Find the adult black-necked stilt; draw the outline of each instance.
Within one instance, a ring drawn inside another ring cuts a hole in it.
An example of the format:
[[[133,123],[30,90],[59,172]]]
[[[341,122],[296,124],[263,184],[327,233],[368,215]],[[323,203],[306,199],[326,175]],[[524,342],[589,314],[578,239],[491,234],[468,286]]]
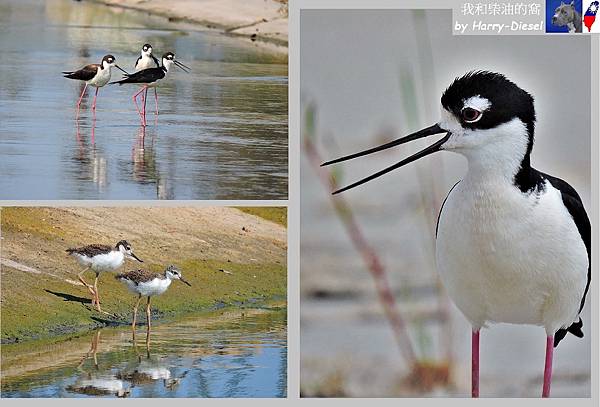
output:
[[[141,54],[138,58],[135,63],[134,70],[136,72],[147,69],[152,68],[156,68],[160,67],[160,63],[156,57],[152,53],[153,50],[151,44],[144,44],[141,51]],[[158,115],[158,100],[156,88],[154,88],[155,99],[156,115]],[[145,100],[147,96],[147,87],[142,97]]]
[[[98,94],[99,88],[105,86],[110,81],[111,75],[111,69],[113,66],[119,69],[126,74],[128,73],[118,66],[114,56],[109,54],[109,55],[104,56],[100,64],[89,64],[76,71],[64,71],[63,73],[65,78],[80,80],[85,82],[85,86],[78,101],[76,119],[79,116],[80,104],[88,86],[92,86],[96,87],[95,93],[92,106],[92,109],[95,113],[96,105],[96,99]]]
[[[472,325],[472,397],[479,397],[479,331],[489,323],[498,322],[544,326],[547,336],[542,398],[550,396],[553,350],[568,332],[578,337],[583,337],[581,315],[591,278],[591,230],[590,223],[579,195],[567,182],[536,170],[529,163],[534,140],[535,112],[532,96],[501,74],[477,70],[457,79],[446,89],[441,99],[441,120],[432,126],[381,146],[324,163],[328,165],[369,154],[431,135],[446,133],[439,141],[390,167],[334,192],[338,193],[362,184],[432,153],[446,150],[461,154],[468,159],[468,172],[449,192],[440,211],[436,233],[436,252],[437,266],[450,297]]]
[[[133,253],[130,243],[122,239],[113,247],[106,245],[94,244],[78,248],[70,248],[66,250],[68,254],[76,258],[80,265],[86,267],[78,275],[79,280],[86,286],[92,295],[92,306],[96,305],[96,309],[100,312],[103,312],[100,305],[99,295],[97,285],[98,279],[101,272],[109,272],[114,271],[121,267],[126,259],[133,259],[139,262],[144,262]],[[83,279],[83,275],[89,268],[96,273],[95,281],[93,287]]]
[[[185,72],[189,72],[190,68],[176,60],[174,52],[167,52],[162,57],[162,66],[158,67],[150,68],[139,71],[132,74],[127,74],[125,79],[119,81],[111,82],[111,84],[140,84],[144,85],[141,90],[134,94],[133,99],[142,121],[142,125],[146,126],[145,113],[145,100],[141,112],[137,104],[136,97],[150,87],[155,87],[159,85],[159,82],[165,78],[171,67],[174,64]]]
[[[169,265],[163,273],[156,273],[146,270],[140,269],[131,271],[114,276],[119,280],[127,285],[128,289],[133,293],[138,294],[138,299],[133,309],[133,318],[132,325],[133,335],[135,339],[135,328],[137,317],[137,310],[143,295],[147,297],[146,311],[148,332],[150,331],[151,323],[151,314],[150,307],[151,297],[163,294],[169,287],[173,280],[179,280],[191,287],[190,283],[183,279],[180,271],[174,265]]]

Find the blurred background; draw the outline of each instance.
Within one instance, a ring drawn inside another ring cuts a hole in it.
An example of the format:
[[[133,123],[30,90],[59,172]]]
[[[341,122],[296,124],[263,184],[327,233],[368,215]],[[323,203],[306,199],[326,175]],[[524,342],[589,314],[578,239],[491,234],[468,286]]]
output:
[[[532,166],[566,180],[578,190],[589,213],[590,209],[590,37],[552,36],[452,36],[450,11],[394,10],[307,10],[301,12],[301,97],[303,150],[301,174],[301,392],[304,397],[468,396],[470,392],[470,326],[441,288],[434,262],[434,232],[438,211],[447,192],[466,172],[466,162],[461,156],[445,152],[427,158],[331,200],[329,170],[318,169],[318,163],[386,142],[439,121],[439,96],[455,77],[477,68],[501,72],[534,95],[537,114],[536,141],[532,156]],[[501,324],[481,332],[481,397],[540,397],[544,359],[545,333],[542,328]],[[585,339],[568,336],[555,351],[553,397],[590,397],[590,302],[583,312]],[[345,185],[392,164],[430,144],[432,140],[423,140],[332,168],[338,185]]]

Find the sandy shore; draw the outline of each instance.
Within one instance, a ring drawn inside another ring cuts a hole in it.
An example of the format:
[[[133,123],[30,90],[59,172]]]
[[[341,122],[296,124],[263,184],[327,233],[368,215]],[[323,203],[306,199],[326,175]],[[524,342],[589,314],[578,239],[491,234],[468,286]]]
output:
[[[233,35],[241,36],[287,48],[288,40],[288,27],[287,8],[281,2],[273,0],[91,0],[96,2],[106,4],[110,6],[137,10],[165,17],[170,21],[195,23]]]

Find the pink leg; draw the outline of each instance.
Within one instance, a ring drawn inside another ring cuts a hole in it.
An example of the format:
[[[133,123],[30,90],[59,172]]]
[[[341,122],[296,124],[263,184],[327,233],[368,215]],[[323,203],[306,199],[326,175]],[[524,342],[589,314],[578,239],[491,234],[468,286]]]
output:
[[[554,335],[549,335],[551,336],[547,336],[546,347],[545,365],[543,386],[542,397],[547,399],[550,395],[550,391],[552,374],[553,348],[554,350]]]
[[[86,83],[78,101],[77,105],[77,109],[76,118],[78,118],[79,117],[80,105],[82,101],[84,95],[87,89],[87,83]]]
[[[96,101],[99,90],[99,89],[100,88],[96,87],[95,95],[93,100],[92,109],[95,110],[96,108]]]
[[[148,88],[146,87],[145,89],[143,103],[143,118],[144,126],[146,126],[146,108],[147,96]]]
[[[158,106],[158,101],[157,90],[155,86],[154,90],[155,98],[156,115],[160,114],[159,113]]]
[[[138,95],[140,95],[146,88],[147,87],[142,87],[140,90],[133,95],[133,100],[135,104],[136,108],[137,111],[140,116],[140,118],[143,126],[144,125],[145,125],[143,118],[142,112],[139,107],[136,99]]]
[[[472,332],[472,398],[479,398],[479,346],[480,332],[481,331],[477,330]]]

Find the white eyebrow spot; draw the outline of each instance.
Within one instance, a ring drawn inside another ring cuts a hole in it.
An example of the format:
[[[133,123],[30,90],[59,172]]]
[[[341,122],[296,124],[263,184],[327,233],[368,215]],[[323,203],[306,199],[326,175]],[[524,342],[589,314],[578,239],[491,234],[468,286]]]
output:
[[[464,107],[469,107],[477,110],[481,112],[485,111],[486,110],[491,106],[491,102],[487,99],[478,95],[476,96],[470,97],[470,98],[464,101]]]

